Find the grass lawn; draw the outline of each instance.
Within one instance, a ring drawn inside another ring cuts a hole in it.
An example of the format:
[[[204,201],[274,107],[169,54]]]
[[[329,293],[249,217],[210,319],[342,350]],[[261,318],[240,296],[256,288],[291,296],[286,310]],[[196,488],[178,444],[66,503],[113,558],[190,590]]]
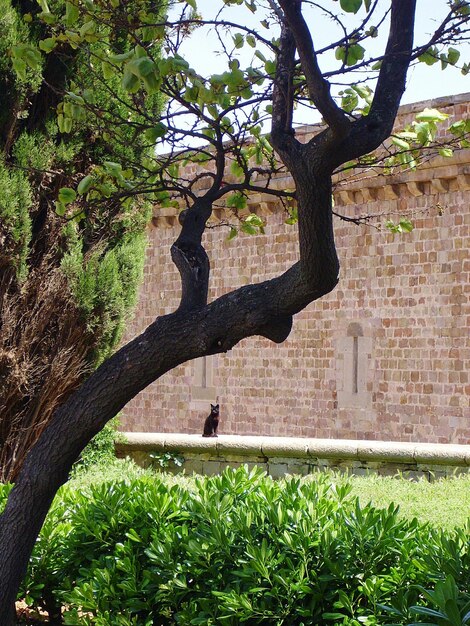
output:
[[[399,477],[381,477],[374,475],[363,477],[350,477],[353,495],[358,496],[362,505],[370,502],[378,507],[386,507],[391,501],[399,505],[401,515],[408,518],[417,517],[420,522],[428,522],[437,527],[444,529],[450,529],[457,526],[464,527],[470,516],[470,474],[436,480],[431,483],[423,479],[417,481],[412,481]]]

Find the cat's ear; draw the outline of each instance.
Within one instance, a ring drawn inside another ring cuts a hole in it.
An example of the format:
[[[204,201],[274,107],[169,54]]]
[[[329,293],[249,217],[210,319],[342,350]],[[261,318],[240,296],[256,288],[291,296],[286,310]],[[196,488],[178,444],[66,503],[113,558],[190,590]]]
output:
[[[216,409],[216,406],[218,405],[213,405],[211,402],[211,409]]]

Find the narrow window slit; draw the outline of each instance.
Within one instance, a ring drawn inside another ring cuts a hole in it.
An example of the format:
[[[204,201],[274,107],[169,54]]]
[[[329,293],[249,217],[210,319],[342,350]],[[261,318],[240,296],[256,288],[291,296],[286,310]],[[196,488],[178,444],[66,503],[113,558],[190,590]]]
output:
[[[353,369],[352,374],[352,393],[357,394],[358,392],[358,336],[353,336],[353,344],[352,367]]]
[[[207,389],[207,363],[206,356],[202,356],[201,373],[201,387],[205,389],[206,387]]]

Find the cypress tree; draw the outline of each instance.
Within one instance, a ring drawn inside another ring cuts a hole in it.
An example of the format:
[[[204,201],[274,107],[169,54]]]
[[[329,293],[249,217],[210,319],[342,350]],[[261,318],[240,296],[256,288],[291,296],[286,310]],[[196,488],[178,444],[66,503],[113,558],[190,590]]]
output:
[[[125,54],[130,44],[117,28],[102,27],[99,38],[94,32],[84,36],[78,47],[51,37],[55,16],[61,14],[72,29],[77,10],[72,3],[56,0],[49,6],[44,0],[37,4],[27,1],[0,0],[0,255],[0,481],[14,481],[26,454],[43,430],[55,409],[76,389],[86,375],[111,353],[121,337],[125,321],[135,302],[138,286],[143,274],[145,247],[145,228],[151,207],[130,190],[140,164],[151,147],[134,131],[132,121],[140,116],[134,104],[135,96],[125,90],[118,75],[99,65],[99,52],[104,44],[116,54]],[[154,113],[160,109],[159,95],[147,96],[146,104]],[[72,90],[82,92],[83,98],[73,97]],[[38,54],[38,45],[45,54]]]

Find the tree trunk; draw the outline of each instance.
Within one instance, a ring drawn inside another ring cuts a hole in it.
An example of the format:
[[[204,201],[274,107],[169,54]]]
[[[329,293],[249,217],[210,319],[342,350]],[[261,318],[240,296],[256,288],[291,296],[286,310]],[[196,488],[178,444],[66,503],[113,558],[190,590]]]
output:
[[[323,231],[314,236],[312,231],[304,238],[317,248],[314,257],[309,256],[279,277],[260,284],[245,286],[205,306],[199,300],[195,309],[182,306],[176,313],[158,318],[145,332],[125,346],[103,364],[57,412],[29,454],[9,498],[4,512],[0,517],[0,625],[12,626],[12,609],[20,582],[25,574],[31,552],[50,505],[58,489],[67,479],[70,468],[87,442],[142,389],[168,371],[185,361],[209,354],[226,352],[243,338],[259,334],[277,342],[283,342],[291,330],[292,315],[333,289],[337,281],[337,259],[333,243],[328,183],[319,193],[312,187],[302,200],[313,204],[307,211],[315,213]],[[200,254],[201,263],[205,264],[205,256]],[[328,200],[325,204],[325,188]]]

